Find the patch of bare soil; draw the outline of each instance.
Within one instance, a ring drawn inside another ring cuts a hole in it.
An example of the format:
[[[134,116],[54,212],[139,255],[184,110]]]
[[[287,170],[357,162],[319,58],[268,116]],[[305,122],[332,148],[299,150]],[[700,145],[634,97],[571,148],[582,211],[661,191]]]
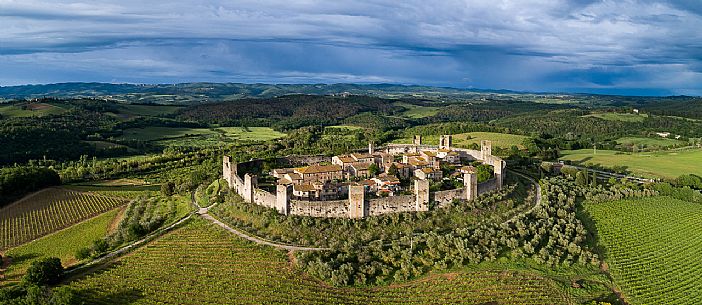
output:
[[[113,234],[118,229],[119,223],[123,220],[126,210],[127,206],[124,206],[120,208],[120,209],[116,216],[115,216],[111,222],[108,227],[108,235]]]

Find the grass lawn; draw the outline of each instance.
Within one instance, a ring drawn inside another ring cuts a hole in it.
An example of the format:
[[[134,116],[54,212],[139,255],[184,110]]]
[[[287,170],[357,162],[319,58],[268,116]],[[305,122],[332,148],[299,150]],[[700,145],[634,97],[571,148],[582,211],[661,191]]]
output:
[[[493,147],[509,148],[513,146],[517,146],[521,149],[525,149],[523,143],[528,137],[526,136],[500,133],[484,132],[473,132],[467,133],[453,135],[453,145],[460,148],[470,148],[474,142],[479,145],[482,140],[491,140]],[[422,136],[422,144],[438,145],[439,139],[439,135],[431,135],[429,136]],[[413,139],[411,138],[401,138],[393,141],[393,143],[402,143],[407,144],[412,143]]]
[[[407,109],[400,114],[404,117],[411,118],[422,118],[432,116],[436,114],[439,110],[439,107],[421,106],[416,105],[402,102],[396,102],[392,105],[402,107]]]
[[[702,205],[678,200],[668,197],[653,197],[594,204],[586,203],[585,207],[595,221],[600,242],[606,247],[605,261],[609,264],[610,273],[630,304],[702,304],[702,255],[702,234],[699,229],[702,225]]]
[[[66,109],[55,105],[44,103],[28,103],[30,104],[12,105],[8,105],[0,106],[0,116],[15,117],[43,116],[53,114],[60,114],[66,111]]]
[[[654,178],[675,178],[683,174],[693,174],[702,175],[702,150],[697,149],[674,151],[650,152],[638,153],[634,154],[615,151],[601,150],[597,150],[597,154],[593,155],[593,149],[582,149],[584,150],[561,151],[562,156],[560,160],[568,160],[578,162],[584,164],[599,164],[605,167],[623,166],[629,171],[639,176]]]
[[[604,120],[613,121],[638,122],[642,122],[649,116],[646,114],[622,113],[612,113],[609,112],[605,113],[597,113],[584,116],[587,117],[592,117],[599,118]]]
[[[52,256],[60,258],[64,266],[69,266],[76,263],[75,254],[79,249],[90,246],[93,241],[106,236],[110,225],[117,215],[120,209],[114,209],[110,211],[65,229],[31,242],[9,250],[4,255],[12,257],[12,265],[11,263],[5,273],[7,281],[15,281],[20,280],[26,270],[31,264],[31,262],[39,258]]]

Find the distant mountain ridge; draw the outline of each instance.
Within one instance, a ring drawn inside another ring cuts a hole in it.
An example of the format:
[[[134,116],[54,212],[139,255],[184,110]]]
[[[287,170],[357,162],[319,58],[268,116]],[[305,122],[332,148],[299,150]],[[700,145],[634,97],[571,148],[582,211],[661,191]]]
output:
[[[215,83],[147,84],[129,84],[89,83],[78,82],[74,83],[65,83],[11,86],[0,87],[0,96],[7,99],[53,97],[98,97],[118,95],[151,95],[155,94],[170,95],[191,95],[219,99],[253,97],[266,98],[289,94],[341,94],[345,92],[352,94],[375,95],[422,93],[429,93],[453,95],[460,94],[511,93],[515,94],[520,92],[505,90],[462,89],[457,88],[391,84],[348,84],[344,83],[334,84],[273,84]]]

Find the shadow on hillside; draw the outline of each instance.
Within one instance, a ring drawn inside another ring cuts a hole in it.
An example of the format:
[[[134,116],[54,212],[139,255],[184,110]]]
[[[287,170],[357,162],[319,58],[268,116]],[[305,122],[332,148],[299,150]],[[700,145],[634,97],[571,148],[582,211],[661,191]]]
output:
[[[600,238],[597,229],[595,220],[583,206],[582,204],[578,204],[576,211],[576,217],[581,221],[587,232],[586,243],[591,247],[592,251],[598,255],[602,259],[608,258],[607,257],[608,252],[606,247],[600,242]]]

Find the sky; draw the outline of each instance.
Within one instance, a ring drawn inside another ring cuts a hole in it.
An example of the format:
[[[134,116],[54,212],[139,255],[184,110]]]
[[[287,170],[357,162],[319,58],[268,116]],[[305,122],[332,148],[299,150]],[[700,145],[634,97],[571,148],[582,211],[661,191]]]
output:
[[[148,1],[122,0],[68,1],[0,0],[0,86],[65,82],[151,83],[212,82],[275,83],[389,83],[545,92],[577,92],[634,95],[702,95],[702,0],[634,1],[548,0],[426,1],[419,0],[317,1],[313,0],[197,1]]]

